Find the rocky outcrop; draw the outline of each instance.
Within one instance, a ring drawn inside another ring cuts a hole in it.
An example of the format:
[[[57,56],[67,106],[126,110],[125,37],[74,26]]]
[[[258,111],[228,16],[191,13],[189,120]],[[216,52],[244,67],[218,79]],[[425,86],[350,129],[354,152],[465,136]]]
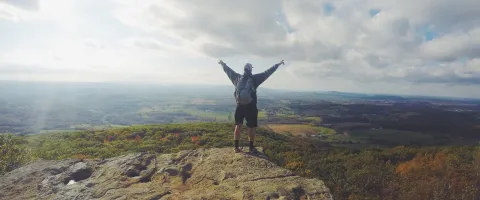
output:
[[[72,159],[59,161],[38,161],[22,167],[6,174],[0,178],[0,199],[118,199],[147,199],[151,200],[170,199],[301,199],[332,199],[328,189],[321,180],[304,178],[297,176],[290,171],[282,168],[267,160],[263,154],[234,153],[230,148],[183,151],[176,154],[167,154],[159,155],[143,153],[133,154],[102,160],[76,160]]]

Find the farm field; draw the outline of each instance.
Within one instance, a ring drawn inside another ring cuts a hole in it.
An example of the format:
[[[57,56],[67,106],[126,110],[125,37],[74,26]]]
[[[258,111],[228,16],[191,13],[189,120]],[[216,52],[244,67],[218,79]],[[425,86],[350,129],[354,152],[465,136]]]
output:
[[[271,129],[275,132],[278,133],[282,133],[287,134],[289,133],[293,135],[294,136],[306,136],[315,135],[319,133],[310,125],[298,124],[270,124],[265,126]]]

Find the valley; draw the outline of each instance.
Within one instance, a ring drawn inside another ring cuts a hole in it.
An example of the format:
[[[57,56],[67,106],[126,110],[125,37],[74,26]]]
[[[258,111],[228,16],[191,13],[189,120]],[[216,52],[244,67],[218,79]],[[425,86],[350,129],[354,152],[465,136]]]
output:
[[[270,161],[303,177],[316,178],[325,181],[335,199],[431,199],[436,196],[445,199],[478,199],[480,195],[479,185],[480,153],[480,108],[478,100],[370,95],[331,92],[303,93],[279,91],[260,88],[259,93],[259,127],[256,132],[256,144]],[[234,100],[231,92],[233,88],[217,86],[173,87],[103,84],[61,84],[43,83],[31,85],[19,82],[3,82],[0,86],[3,95],[0,99],[0,140],[0,176],[36,160],[90,159],[101,160],[131,153],[141,152],[162,155],[187,150],[221,148],[232,148]],[[248,139],[245,126],[241,135],[240,146],[248,146]]]

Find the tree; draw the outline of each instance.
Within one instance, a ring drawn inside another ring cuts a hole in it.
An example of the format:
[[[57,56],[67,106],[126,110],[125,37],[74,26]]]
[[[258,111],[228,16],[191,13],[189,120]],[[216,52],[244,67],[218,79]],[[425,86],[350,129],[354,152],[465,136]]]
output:
[[[458,154],[441,152],[434,153],[436,154],[418,153],[414,159],[398,165],[395,172],[400,176],[400,199],[474,199],[477,194],[478,190],[475,179],[469,173],[465,173],[465,171],[472,171],[472,165],[467,165],[463,162]]]

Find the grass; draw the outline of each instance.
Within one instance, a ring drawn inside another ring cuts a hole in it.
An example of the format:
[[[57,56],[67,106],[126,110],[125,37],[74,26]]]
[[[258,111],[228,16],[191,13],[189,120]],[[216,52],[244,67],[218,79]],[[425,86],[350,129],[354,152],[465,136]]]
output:
[[[300,124],[268,124],[270,125],[266,125],[275,132],[280,133],[290,133],[295,136],[303,134],[311,135],[313,134],[317,134],[317,131],[314,130],[312,126],[308,125]]]
[[[278,114],[275,114],[276,117],[289,118],[297,118],[297,116],[292,114],[276,113]]]
[[[343,133],[339,134],[329,135],[327,141],[335,143],[342,142],[348,142],[350,141],[354,143],[365,143],[364,140],[361,139],[357,137],[353,137],[350,135],[346,135]]]
[[[182,111],[191,115],[200,117],[211,118],[215,118],[218,120],[224,121],[228,120],[229,113],[227,112],[212,112],[214,111],[209,112],[201,110],[193,109],[183,109]]]
[[[322,122],[322,119],[319,117],[306,117],[303,119],[308,120],[314,122]]]
[[[313,129],[317,132],[323,135],[329,136],[330,135],[335,135],[336,133],[337,132],[333,129],[324,127],[312,127],[312,129]]]
[[[259,119],[266,119],[267,117],[267,113],[264,111],[259,111],[258,116]]]
[[[309,135],[314,134],[321,134],[327,136],[331,136],[337,134],[335,130],[330,128],[313,126],[306,124],[268,124],[267,127],[278,133],[291,133],[292,135],[296,135],[300,134],[305,133]]]
[[[186,108],[182,106],[171,106],[155,109],[142,108],[140,111],[142,114],[142,117],[148,116],[148,112],[154,111],[163,113],[167,114],[170,113],[186,113],[196,117],[209,118],[211,119],[216,118],[217,121],[228,121],[229,112],[223,112],[207,111],[191,108]],[[180,122],[189,122],[192,120],[186,120],[178,118],[173,121]],[[204,104],[203,100],[201,99],[198,99],[193,101],[198,104]],[[212,102],[208,102],[206,103],[210,103]]]

